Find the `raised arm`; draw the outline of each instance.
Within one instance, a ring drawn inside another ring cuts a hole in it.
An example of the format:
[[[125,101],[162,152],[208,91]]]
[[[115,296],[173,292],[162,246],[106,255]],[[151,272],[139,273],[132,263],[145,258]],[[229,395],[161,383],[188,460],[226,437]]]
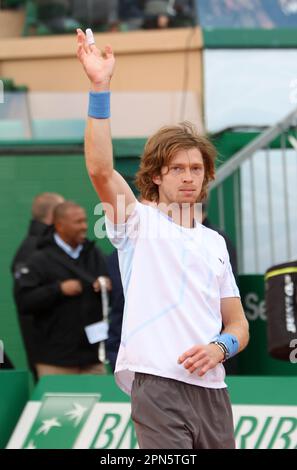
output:
[[[88,117],[85,136],[85,152],[86,164],[89,175],[97,193],[100,198],[107,216],[113,223],[120,223],[127,219],[136,201],[136,199],[131,189],[125,180],[118,172],[114,170],[113,163],[112,141],[111,137],[110,122],[110,118],[98,118]],[[115,59],[111,46],[106,46],[104,51],[100,51],[95,44],[89,44],[85,35],[82,30],[77,29],[77,42],[78,44],[77,55],[90,81],[91,91],[96,93],[109,92],[111,79],[113,74],[115,63]],[[122,214],[119,209],[117,196],[121,196],[124,201]],[[129,212],[126,211],[129,206]]]

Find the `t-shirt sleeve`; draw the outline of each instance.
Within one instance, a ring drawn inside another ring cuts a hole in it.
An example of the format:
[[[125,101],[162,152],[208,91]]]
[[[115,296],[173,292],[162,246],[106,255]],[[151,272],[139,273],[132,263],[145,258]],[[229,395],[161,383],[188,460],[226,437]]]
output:
[[[221,280],[220,287],[220,298],[236,297],[240,297],[239,290],[235,280],[230,261],[230,258],[227,249],[225,240],[221,236],[223,247],[224,253],[223,257],[224,261],[224,269]]]
[[[105,215],[105,223],[107,235],[109,239],[113,246],[119,250],[123,250],[127,249],[130,244],[135,244],[138,237],[139,232],[140,220],[140,203],[137,201],[133,210],[126,223],[120,224],[115,224]]]

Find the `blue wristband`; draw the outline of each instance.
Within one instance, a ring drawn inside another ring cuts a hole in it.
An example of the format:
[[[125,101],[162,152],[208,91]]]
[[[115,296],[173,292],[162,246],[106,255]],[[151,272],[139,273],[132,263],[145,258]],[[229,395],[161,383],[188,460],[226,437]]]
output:
[[[216,338],[217,341],[223,343],[226,348],[228,352],[227,358],[225,359],[232,357],[238,353],[239,347],[239,343],[237,338],[233,335],[227,333],[223,333]]]
[[[108,119],[110,116],[110,92],[89,92],[89,101],[88,116],[93,118],[100,119]]]

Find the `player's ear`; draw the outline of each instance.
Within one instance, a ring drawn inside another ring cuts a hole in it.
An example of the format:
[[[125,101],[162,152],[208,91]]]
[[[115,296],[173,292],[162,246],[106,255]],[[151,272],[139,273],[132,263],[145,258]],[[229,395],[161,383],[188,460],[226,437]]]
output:
[[[162,181],[162,180],[160,175],[157,175],[153,176],[152,180],[156,185],[160,185]]]

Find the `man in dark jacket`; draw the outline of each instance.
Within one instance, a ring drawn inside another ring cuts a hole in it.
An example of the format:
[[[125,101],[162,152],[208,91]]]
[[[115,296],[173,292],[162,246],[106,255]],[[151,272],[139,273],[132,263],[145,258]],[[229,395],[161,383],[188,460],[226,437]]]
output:
[[[98,361],[98,344],[101,339],[106,339],[102,335],[102,307],[99,277],[104,277],[110,289],[104,258],[93,242],[86,240],[87,226],[85,210],[73,202],[65,202],[56,207],[54,214],[54,233],[47,236],[39,243],[39,248],[26,265],[21,268],[17,281],[17,299],[22,308],[22,315],[32,315],[35,329],[38,334],[38,341],[36,345],[35,364],[38,376],[53,374],[104,373],[104,365]]]
[[[53,220],[53,212],[56,206],[64,202],[64,198],[60,194],[47,192],[37,195],[34,199],[32,205],[32,217],[26,238],[22,241],[12,261],[11,270],[14,277],[14,296],[18,314],[19,323],[29,366],[36,379],[36,372],[34,368],[35,346],[36,341],[34,337],[33,317],[29,315],[25,316],[20,314],[21,310],[21,306],[17,302],[15,291],[15,277],[37,249],[38,242],[41,237],[53,230],[52,228]]]
[[[56,193],[42,193],[35,197],[32,204],[32,220],[31,220],[26,238],[22,241],[16,253],[12,262],[12,272],[14,272],[19,265],[28,260],[36,249],[39,238],[49,231],[53,223],[53,212],[56,206],[64,202],[64,198],[60,195]]]

